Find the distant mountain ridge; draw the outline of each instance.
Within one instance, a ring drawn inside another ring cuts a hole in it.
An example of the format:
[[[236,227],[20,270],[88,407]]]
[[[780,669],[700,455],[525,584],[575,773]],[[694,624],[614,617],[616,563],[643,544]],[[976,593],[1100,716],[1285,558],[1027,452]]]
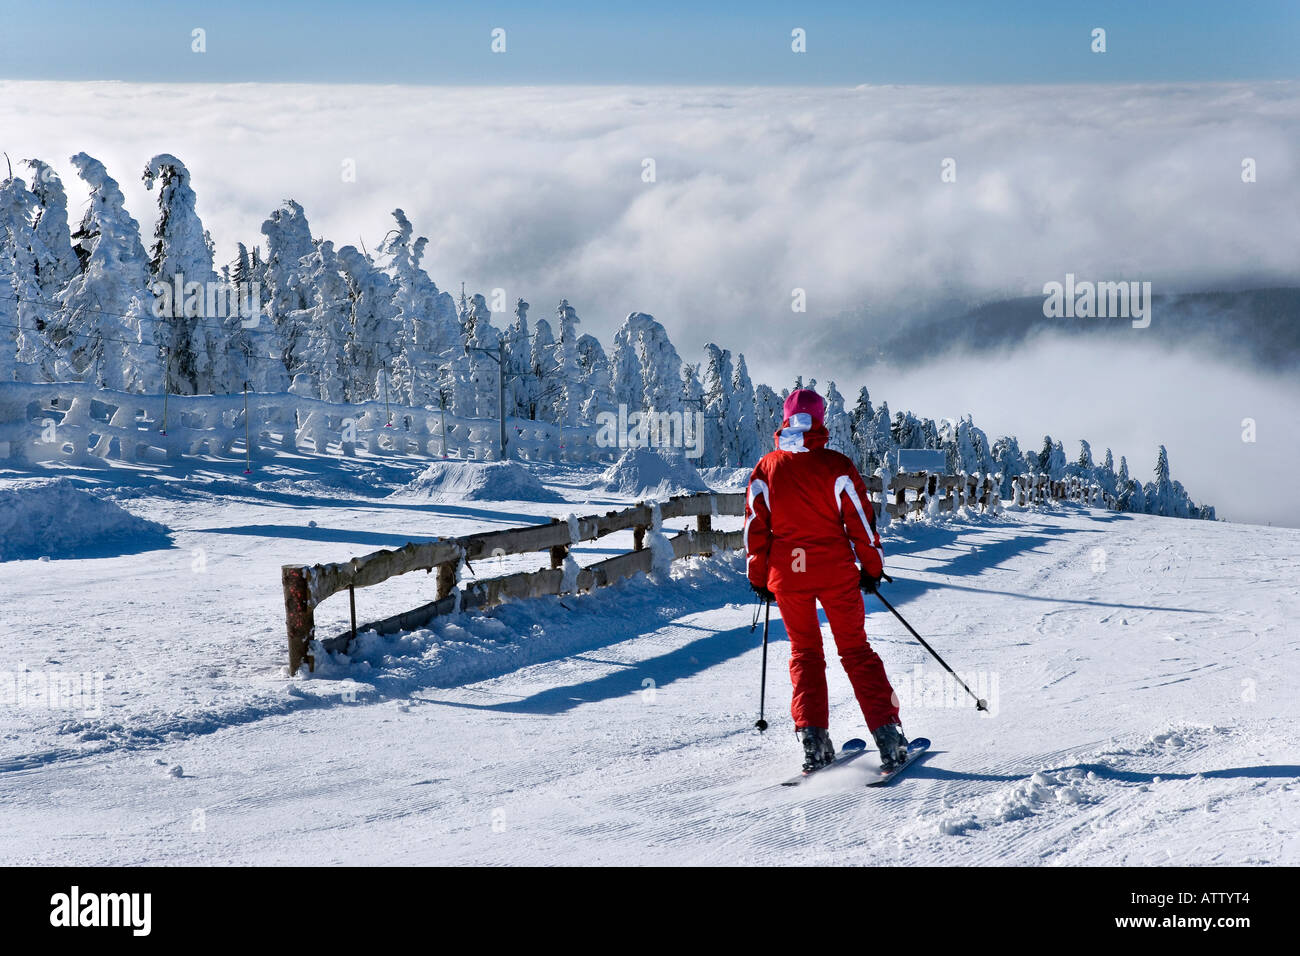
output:
[[[951,316],[920,320],[881,337],[863,360],[909,366],[953,351],[990,352],[1022,344],[1040,334],[1103,336],[1116,341],[1128,336],[1140,336],[1142,341],[1207,348],[1235,355],[1269,371],[1300,369],[1300,287],[1278,287],[1241,290],[1152,295],[1150,327],[1135,329],[1128,318],[1048,318],[1043,313],[1043,295],[994,301]]]

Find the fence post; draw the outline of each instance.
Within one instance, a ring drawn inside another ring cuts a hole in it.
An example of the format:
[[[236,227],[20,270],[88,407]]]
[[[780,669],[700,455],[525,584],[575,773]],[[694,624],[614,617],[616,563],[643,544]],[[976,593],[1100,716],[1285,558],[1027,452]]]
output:
[[[307,567],[300,565],[284,565],[282,569],[282,580],[285,602],[290,676],[294,676],[305,659],[310,670],[314,670],[314,661],[308,653],[309,645],[314,636],[314,610],[310,602],[310,594],[307,581]]]
[[[438,565],[437,586],[437,599],[441,599],[449,595],[455,586],[455,574],[458,563],[445,562]]]
[[[905,485],[898,483],[895,493],[895,499],[896,517],[900,520],[906,520],[906,490]],[[891,484],[897,481],[897,474],[891,480]]]

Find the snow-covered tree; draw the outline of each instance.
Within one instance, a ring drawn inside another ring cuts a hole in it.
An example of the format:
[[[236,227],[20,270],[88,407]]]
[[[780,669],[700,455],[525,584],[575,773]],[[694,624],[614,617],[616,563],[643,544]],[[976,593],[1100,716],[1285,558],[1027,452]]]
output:
[[[708,467],[733,464],[739,460],[734,437],[734,424],[731,411],[731,393],[733,372],[730,352],[711,343],[705,346],[705,356],[698,372],[702,389],[703,434],[702,465]],[[692,405],[688,396],[687,411],[693,411],[700,407]]]
[[[164,341],[167,351],[167,378],[172,391],[182,394],[208,394],[225,390],[232,383],[217,381],[218,366],[223,365],[233,329],[239,328],[239,317],[207,315],[208,287],[217,282],[211,248],[196,209],[196,196],[190,184],[190,173],[181,161],[168,153],[151,158],[142,175],[146,188],[152,189],[157,182],[159,215],[148,265],[155,293],[162,292],[160,304],[170,304],[165,310]]]
[[[860,387],[856,403],[850,414],[850,420],[853,448],[852,457],[860,470],[865,469],[871,445],[871,423],[875,413],[870,398],[868,389],[865,385]]]
[[[50,301],[80,269],[80,264],[72,247],[67,208],[67,197],[59,177],[52,167],[38,159],[29,159],[23,162],[32,169],[31,193],[35,196],[37,203],[31,222],[33,233],[32,250],[36,258],[37,282],[43,296]]]
[[[582,407],[581,421],[593,425],[600,413],[614,410],[610,363],[599,340],[594,335],[584,334],[577,341],[578,361],[583,392],[587,397]]]
[[[309,226],[302,207],[293,200],[287,200],[262,223],[261,232],[267,239],[268,251],[263,270],[262,296],[264,321],[268,326],[286,373],[302,367],[301,353],[307,347],[308,329],[299,323],[308,308],[312,294],[305,276],[306,262],[315,252]]]
[[[765,453],[772,448],[772,437],[780,427],[783,420],[782,414],[784,398],[764,383],[755,387],[755,415],[761,450]]]
[[[0,381],[28,380],[33,381],[55,381],[61,364],[59,351],[49,339],[53,306],[40,287],[40,240],[30,219],[39,201],[20,178],[12,177],[0,184]]]
[[[87,210],[75,235],[76,251],[83,268],[58,295],[60,308],[50,340],[68,356],[69,372],[85,381],[93,381],[106,388],[122,388],[128,376],[124,363],[124,348],[128,339],[124,320],[132,299],[145,293],[147,262],[137,223],[125,209],[124,197],[116,181],[109,177],[103,164],[82,152],[71,159],[91,192]]]
[[[306,330],[306,343],[297,352],[298,364],[293,370],[293,392],[331,402],[344,402],[347,381],[346,350],[350,331],[351,303],[348,287],[342,275],[332,242],[321,239],[312,255],[305,260],[305,281],[313,296],[309,307],[291,317],[297,326]]]
[[[1101,465],[1096,468],[1094,472],[1095,479],[1106,493],[1113,496],[1116,494],[1117,480],[1111,448],[1107,448]]]
[[[1067,461],[1063,445],[1060,441],[1053,441],[1049,435],[1044,437],[1043,446],[1038,455],[1038,472],[1048,475],[1051,481],[1058,481],[1065,477],[1067,468]]]
[[[766,451],[766,436],[762,435],[757,423],[755,390],[748,372],[744,355],[738,353],[733,373],[731,399],[735,432],[736,466],[753,467]]]
[[[991,452],[993,463],[992,471],[1002,474],[1000,494],[1003,499],[1010,499],[1013,494],[1014,478],[1026,474],[1029,470],[1016,438],[1012,436],[1003,436],[995,441]]]
[[[891,437],[893,446],[897,449],[922,449],[927,447],[927,434],[922,422],[911,412],[896,412],[891,427]]]
[[[401,208],[393,210],[396,226],[379,246],[380,254],[391,257],[388,270],[391,280],[393,320],[398,329],[388,335],[392,341],[385,347],[377,347],[372,360],[382,365],[390,364],[395,359],[382,357],[385,351],[395,357],[399,352],[405,355],[401,377],[414,405],[436,406],[446,364],[453,360],[452,351],[462,352],[465,342],[455,303],[450,294],[440,291],[421,264],[428,239],[422,237],[412,241],[413,227]]]
[[[560,337],[555,346],[555,374],[551,392],[553,396],[553,421],[563,426],[572,426],[579,423],[585,398],[581,378],[582,373],[579,362],[577,325],[581,324],[576,312],[565,299],[561,301],[555,313],[560,330]]]
[[[974,424],[970,414],[958,420],[945,419],[941,422],[939,432],[939,446],[946,454],[948,471],[953,474],[964,472],[970,475],[988,472],[993,469],[993,460],[985,433]]]
[[[828,383],[826,394],[825,425],[830,435],[827,448],[852,457],[854,452],[852,440],[852,431],[849,413],[846,411],[844,399],[833,381]]]
[[[1188,517],[1192,509],[1192,504],[1181,484],[1171,479],[1168,457],[1165,445],[1160,445],[1153,473],[1153,481],[1145,487],[1145,509],[1147,513],[1171,517]]]
[[[528,395],[529,401],[529,419],[553,420],[548,417],[550,410],[549,393],[555,384],[556,370],[555,342],[552,327],[546,319],[539,319],[535,325],[529,358],[531,385]]]
[[[380,370],[390,366],[396,350],[394,346],[401,338],[402,325],[397,309],[396,284],[376,266],[372,259],[350,245],[337,250],[337,260],[345,281],[350,307],[349,327],[345,350],[346,377],[344,384],[345,401],[362,402],[378,398],[373,389]],[[421,404],[432,404],[432,397],[423,395]],[[422,380],[435,381],[436,376],[430,375]]]
[[[510,416],[521,418],[531,418],[536,402],[535,380],[532,376],[531,355],[531,340],[527,315],[529,303],[518,297],[514,312],[514,320],[507,328],[504,334],[505,357],[507,373],[506,398]]]
[[[892,420],[888,403],[883,401],[876,409],[868,427],[868,434],[863,465],[864,473],[873,473],[882,466],[888,468],[894,460],[895,447],[893,443],[891,431]]]
[[[614,339],[614,385],[616,402],[626,403],[630,410],[653,410],[659,412],[682,411],[681,359],[669,339],[665,328],[647,313],[630,313],[616,333]]]

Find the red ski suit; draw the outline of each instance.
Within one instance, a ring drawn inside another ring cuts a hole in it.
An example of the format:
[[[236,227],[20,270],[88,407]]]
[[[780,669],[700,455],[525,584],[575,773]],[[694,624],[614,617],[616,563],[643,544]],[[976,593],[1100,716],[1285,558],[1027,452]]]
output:
[[[883,570],[882,553],[874,516],[862,478],[849,458],[825,447],[829,436],[822,422],[807,415],[793,415],[774,436],[777,448],[760,459],[749,480],[744,533],[749,581],[774,591],[791,645],[790,670],[793,685],[792,714],[796,728],[830,726],[822,635],[815,602],[821,601],[843,664],[870,731],[898,720],[897,701],[882,662],[866,640],[864,606],[855,559],[876,575]]]

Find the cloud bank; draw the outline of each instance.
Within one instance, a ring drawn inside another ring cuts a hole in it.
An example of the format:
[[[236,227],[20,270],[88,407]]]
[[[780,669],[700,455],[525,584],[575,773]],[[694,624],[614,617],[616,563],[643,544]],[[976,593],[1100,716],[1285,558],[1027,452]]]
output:
[[[63,174],[75,215],[85,197],[66,158],[83,149],[105,162],[146,232],[154,221],[153,198],[138,181],[145,162],[157,152],[173,152],[190,166],[202,216],[225,260],[239,240],[254,244],[262,219],[286,197],[303,203],[315,234],[375,249],[400,205],[430,242],[425,264],[440,286],[526,297],[541,316],[566,296],[602,340],[633,309],[655,314],[690,361],[708,340],[745,353],[757,378],[781,385],[801,371],[855,389],[864,376],[833,355],[803,351],[832,316],[855,315],[843,334],[865,338],[938,310],[1003,297],[1040,294],[1044,282],[1065,276],[1151,281],[1158,292],[1216,287],[1219,282],[1300,283],[1300,83],[1153,86],[772,88],[442,88],[385,86],[80,84],[0,82],[0,141],[12,158],[43,157]],[[1112,383],[1091,421],[1074,429],[1099,445],[1132,443],[1135,467],[1154,454],[1124,389]],[[976,410],[966,390],[942,401],[931,377],[903,376],[879,397],[933,416]],[[1215,498],[1199,482],[1214,466],[1192,447],[1182,457],[1171,444],[1176,471],[1197,498]],[[1053,397],[1049,375],[1036,408],[1047,421],[1033,433],[1066,431],[1074,402]],[[1167,434],[1191,419],[1175,403],[1147,410]],[[1016,422],[994,410],[976,420],[990,431],[1016,431]],[[792,290],[805,289],[808,312],[791,312]],[[1245,158],[1254,159],[1258,182],[1241,182]],[[944,160],[955,160],[956,182],[940,181]],[[1164,385],[1176,397],[1190,386],[1172,377]],[[645,182],[646,160],[654,160],[654,182]],[[1113,419],[1121,435],[1102,434]]]

